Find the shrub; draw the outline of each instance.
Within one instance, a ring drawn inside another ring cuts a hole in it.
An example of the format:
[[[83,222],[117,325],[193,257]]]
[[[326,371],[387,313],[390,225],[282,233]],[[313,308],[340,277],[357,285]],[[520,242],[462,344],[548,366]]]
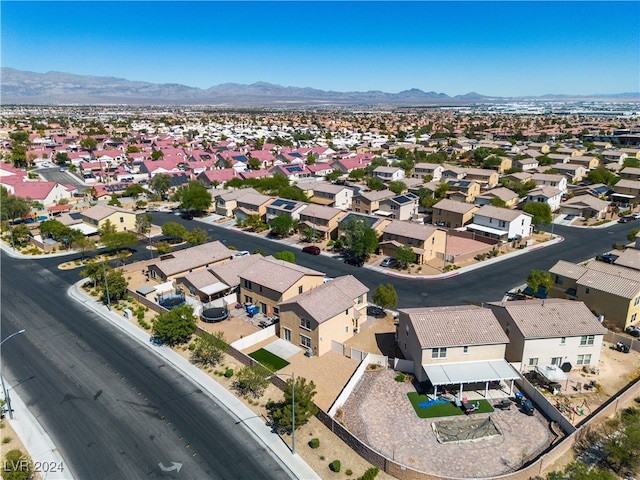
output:
[[[348,476],[352,475],[353,471],[351,469],[347,469],[346,471],[345,469],[345,474]]]
[[[10,436],[6,436],[2,438],[2,443],[5,444],[9,443],[12,439]]]
[[[395,381],[400,382],[405,382],[406,378],[406,376],[404,373],[400,373],[395,377]]]
[[[319,448],[320,444],[320,440],[318,438],[314,438],[309,441],[309,446],[313,449],[315,449]]]
[[[188,347],[188,348],[190,351],[194,351],[196,347],[195,343],[190,343]]]
[[[320,455],[320,460],[324,461],[326,459],[324,455]]]
[[[232,377],[234,372],[233,369],[227,368],[224,373],[224,377],[229,378],[231,378]]]
[[[340,472],[341,464],[340,460],[333,460],[329,465],[330,470],[337,473]]]
[[[360,477],[359,476],[358,480],[371,480],[375,479],[375,478],[379,472],[379,468],[377,467],[372,467],[368,469],[367,469],[364,474]]]

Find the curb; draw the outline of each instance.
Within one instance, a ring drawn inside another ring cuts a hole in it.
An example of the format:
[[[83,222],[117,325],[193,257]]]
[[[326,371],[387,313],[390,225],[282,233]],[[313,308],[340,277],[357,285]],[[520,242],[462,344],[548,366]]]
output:
[[[70,287],[67,293],[72,299],[81,303],[103,317],[125,333],[168,362],[175,368],[189,378],[205,392],[218,404],[227,410],[248,433],[261,442],[294,478],[309,480],[321,480],[316,472],[297,454],[292,454],[289,448],[280,437],[267,426],[262,418],[258,416],[237,398],[208,375],[168,347],[152,347],[149,342],[149,334],[145,332],[117,314],[111,311],[80,290],[80,285],[88,280],[83,279]]]

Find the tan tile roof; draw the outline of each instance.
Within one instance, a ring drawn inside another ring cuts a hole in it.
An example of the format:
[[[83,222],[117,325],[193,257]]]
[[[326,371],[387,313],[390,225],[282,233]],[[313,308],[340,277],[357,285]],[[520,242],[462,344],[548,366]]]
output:
[[[368,292],[368,288],[351,275],[338,278],[312,289],[284,302],[279,303],[281,307],[286,305],[297,304],[312,318],[319,323],[326,321],[347,310],[354,307],[354,302],[359,296]]]
[[[515,220],[522,215],[529,215],[521,211],[512,210],[507,208],[496,207],[491,205],[484,205],[478,210],[474,213],[474,216],[483,216],[488,218],[492,218],[511,222]]]
[[[489,307],[495,311],[501,309],[507,312],[514,324],[526,339],[543,338],[572,337],[586,335],[602,335],[607,331],[583,302],[564,299],[540,299],[503,302],[488,302]]]
[[[260,206],[274,199],[275,197],[264,195],[256,192],[252,192],[244,195],[238,198],[238,202],[243,204],[255,206]]]
[[[591,195],[586,194],[573,197],[564,202],[561,206],[572,205],[584,205],[598,211],[602,211],[604,209],[608,206],[610,202],[594,197]]]
[[[214,274],[210,270],[206,269],[189,273],[183,277],[187,281],[196,288],[200,289],[201,288],[208,286],[214,283],[218,282],[218,280]]]
[[[627,248],[624,252],[620,253],[618,257],[615,261],[614,264],[634,269],[635,270],[640,270],[640,250],[633,248]]]
[[[440,209],[456,213],[463,214],[478,208],[475,205],[467,203],[454,201],[449,199],[443,199],[436,203],[433,207],[433,209]]]
[[[327,220],[331,220],[331,219],[344,212],[337,208],[319,205],[315,205],[309,204],[301,213],[301,218],[315,218]]]
[[[505,187],[499,187],[489,190],[481,195],[479,195],[475,198],[490,198],[495,197],[499,198],[504,201],[507,202],[514,199],[519,197],[517,193]]]
[[[424,241],[431,237],[437,230],[435,227],[412,222],[394,220],[383,229],[383,233],[391,234]]]
[[[587,271],[586,267],[562,260],[559,260],[549,271],[550,273],[574,280],[578,279]]]
[[[640,190],[640,183],[636,180],[625,179],[621,179],[612,187],[615,191],[616,187],[621,188],[626,188],[636,190]]]
[[[170,276],[209,264],[232,258],[234,253],[230,250],[219,241],[214,241],[186,249],[176,251],[171,254],[173,258],[163,260],[159,259],[154,263],[149,264],[154,265],[166,276]]]
[[[221,194],[217,195],[217,198],[221,198],[222,200],[227,201],[236,200],[242,197],[251,193],[259,193],[255,189],[251,188],[245,188],[241,189],[227,191],[223,191]]]
[[[82,216],[93,219],[99,221],[115,213],[124,213],[132,215],[136,214],[130,210],[122,209],[106,205],[96,205],[81,212]]]
[[[305,275],[324,276],[322,272],[316,271],[302,266],[279,260],[269,256],[256,261],[245,270],[238,274],[240,278],[281,293],[286,291]]]
[[[562,191],[554,187],[548,186],[541,186],[543,187],[538,187],[531,190],[526,194],[532,197],[536,196],[540,196],[546,198],[551,198],[562,194]]]
[[[386,189],[385,190],[365,192],[357,196],[359,196],[368,200],[369,202],[378,201],[396,196],[396,194],[390,190]]]
[[[348,188],[344,186],[323,182],[317,182],[309,187],[315,192],[320,192],[327,193],[335,195]]]
[[[222,282],[230,286],[236,286],[240,284],[240,279],[239,274],[254,264],[257,260],[262,258],[262,255],[249,255],[238,257],[234,257],[233,260],[224,264],[214,266],[210,268],[213,274]]]
[[[448,347],[471,345],[507,344],[509,340],[492,311],[488,309],[471,305],[465,306],[410,308],[399,310],[400,315],[407,315],[416,332],[421,348]]]

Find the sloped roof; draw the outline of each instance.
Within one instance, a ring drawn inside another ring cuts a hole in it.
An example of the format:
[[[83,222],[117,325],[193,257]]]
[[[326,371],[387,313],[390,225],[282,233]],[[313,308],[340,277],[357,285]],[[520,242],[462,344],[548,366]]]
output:
[[[509,315],[514,324],[526,339],[543,338],[572,337],[586,335],[602,335],[607,331],[583,302],[565,299],[550,298],[542,300],[524,300],[504,302],[488,302],[489,307],[494,311],[503,310]]]
[[[424,241],[431,237],[437,230],[435,227],[417,223],[395,220],[383,229],[383,233],[391,234]]]
[[[509,340],[492,311],[487,309],[471,305],[464,305],[460,306],[432,307],[399,309],[400,316],[407,316],[415,331],[421,348],[449,347],[473,345],[506,344]]]
[[[530,216],[530,215],[521,211],[512,210],[507,208],[496,207],[491,205],[484,205],[478,210],[473,214],[476,216],[482,216],[495,219],[511,222],[523,215]]]
[[[190,270],[190,269],[197,268],[229,258],[233,257],[232,251],[219,241],[214,241],[186,249],[173,252],[172,257],[165,260],[159,259],[155,262],[148,265],[153,265],[167,277],[173,275]]]
[[[284,261],[278,260],[271,256],[262,258],[255,262],[246,269],[238,274],[240,278],[265,287],[280,293],[284,292],[306,275],[319,276],[324,276],[324,273]]]
[[[436,203],[433,207],[433,209],[440,209],[456,213],[463,214],[478,208],[474,205],[469,203],[461,202],[456,201],[448,199],[443,199]]]
[[[640,270],[640,250],[633,248],[627,248],[624,252],[620,253],[614,264],[619,265],[637,270]]]

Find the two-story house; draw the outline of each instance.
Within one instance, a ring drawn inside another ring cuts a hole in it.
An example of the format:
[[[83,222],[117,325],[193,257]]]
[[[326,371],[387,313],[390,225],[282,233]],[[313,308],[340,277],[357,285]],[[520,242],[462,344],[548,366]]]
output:
[[[96,205],[80,212],[83,223],[99,230],[106,224],[109,223],[114,226],[117,232],[135,231],[136,227],[136,221],[137,215],[133,211],[107,205]]]
[[[281,215],[290,215],[294,220],[299,220],[301,211],[309,205],[305,203],[281,198],[277,198],[266,206],[266,218],[268,222]]]
[[[318,205],[309,205],[300,212],[299,223],[300,230],[306,227],[314,230],[321,241],[338,238],[338,229],[340,220],[347,215],[347,212],[333,207]]]
[[[612,187],[615,193],[612,194],[612,199],[613,199],[622,203],[640,202],[640,182],[636,180],[621,179]]]
[[[448,199],[442,199],[432,207],[432,224],[449,228],[458,228],[473,222],[473,214],[479,209],[473,204],[461,202]]]
[[[247,189],[228,190],[230,191],[224,190],[216,194],[213,199],[215,203],[215,210],[216,214],[228,217],[233,217],[235,207],[236,209],[238,199],[251,193],[255,194],[259,192],[252,188],[245,188]]]
[[[184,276],[195,271],[204,269],[227,262],[234,258],[234,253],[219,241],[214,241],[182,250],[178,250],[155,259],[148,264],[148,271],[151,278],[164,282],[174,279],[179,276]]]
[[[527,194],[526,202],[531,202],[546,203],[550,207],[552,212],[556,211],[559,208],[563,194],[561,190],[556,187],[538,187],[530,190]]]
[[[333,184],[325,182],[318,182],[310,185],[309,187],[311,195],[310,202],[326,206],[333,207],[344,210],[350,209],[352,205],[353,195],[353,190],[346,186]]]
[[[332,340],[341,343],[345,342],[358,332],[360,323],[366,320],[367,294],[369,289],[354,277],[350,275],[337,278],[279,303],[279,333],[281,338],[305,348],[311,354],[320,356],[331,350]]]
[[[386,189],[384,190],[363,192],[353,197],[351,210],[357,213],[362,213],[370,215],[379,210],[381,201],[387,199],[393,198],[396,194],[390,190]]]
[[[515,207],[519,201],[519,197],[517,193],[505,187],[499,187],[487,191],[480,195],[476,196],[475,203],[478,206],[486,205],[491,203],[493,199],[498,199],[504,202],[505,206],[509,208]]]
[[[598,364],[604,334],[606,330],[583,302],[553,298],[502,302],[491,302],[487,305],[493,312],[510,340],[506,348],[506,359],[513,364],[520,364],[520,372],[527,372],[537,367],[550,365],[567,368],[567,366],[579,368]]]
[[[429,381],[434,388],[433,395],[437,396],[438,388],[448,386],[459,390],[458,396],[462,396],[466,384],[484,384],[485,396],[491,382],[512,381],[520,377],[517,373],[505,360],[505,352],[509,339],[491,310],[471,305],[460,306],[409,308],[399,310],[399,319],[396,335],[398,345],[405,358],[414,362],[414,374],[418,382]]]
[[[586,171],[598,168],[600,165],[600,158],[593,156],[585,156],[579,155],[581,156],[572,156],[569,161],[569,164],[582,165]]]
[[[274,199],[273,197],[261,194],[256,192],[257,193],[249,193],[238,198],[236,202],[236,207],[233,211],[235,218],[244,222],[250,215],[257,215],[263,222],[266,218],[267,207]]]
[[[532,216],[524,212],[488,205],[479,208],[473,215],[473,222],[466,227],[468,231],[472,231],[479,235],[502,240],[507,240],[530,237],[532,230],[531,224]]]
[[[531,176],[531,180],[538,186],[544,187],[545,186],[549,186],[557,188],[565,193],[567,189],[567,178],[562,175],[556,174],[549,174],[537,173]]]
[[[381,241],[379,246],[384,256],[395,257],[395,250],[401,246],[407,246],[411,247],[417,257],[416,264],[423,264],[435,258],[440,258],[444,259],[444,254],[446,246],[446,232],[434,227],[417,223],[398,221],[393,221],[383,229]]]
[[[565,298],[584,302],[591,311],[598,315],[602,315],[609,326],[622,330],[631,325],[640,321],[640,271],[632,268],[598,261],[593,261],[586,265],[580,265],[560,260],[549,271],[554,279],[554,283],[547,295],[556,298]]]
[[[400,180],[405,177],[405,171],[401,168],[397,167],[385,166],[379,166],[374,169],[372,173],[373,177],[378,179],[384,182],[388,182]]]
[[[442,178],[442,174],[445,168],[440,164],[426,163],[416,163],[413,170],[412,177],[415,178],[424,179],[429,176],[431,181],[438,181]]]
[[[465,179],[466,180],[474,181],[480,184],[485,185],[492,187],[499,183],[499,174],[496,170],[475,168],[468,168],[463,170],[466,174]]]
[[[594,218],[599,220],[604,219],[609,207],[610,203],[609,201],[602,200],[591,195],[585,194],[587,195],[578,195],[571,198],[560,205],[560,213],[568,215],[573,215],[586,218]]]
[[[279,303],[323,284],[324,273],[313,270],[268,256],[257,260],[249,267],[238,273],[240,281],[240,288],[239,297],[241,302],[245,304],[251,304],[259,307],[261,313],[268,315],[279,315]]]
[[[375,211],[375,214],[384,216],[392,219],[403,220],[410,220],[417,217],[419,205],[419,197],[412,193],[406,193],[404,194],[381,200],[379,204],[379,210]]]
[[[448,186],[447,197],[448,198],[455,201],[470,203],[474,203],[476,197],[480,194],[481,188],[478,182],[471,180],[463,180],[449,179],[445,181]]]

